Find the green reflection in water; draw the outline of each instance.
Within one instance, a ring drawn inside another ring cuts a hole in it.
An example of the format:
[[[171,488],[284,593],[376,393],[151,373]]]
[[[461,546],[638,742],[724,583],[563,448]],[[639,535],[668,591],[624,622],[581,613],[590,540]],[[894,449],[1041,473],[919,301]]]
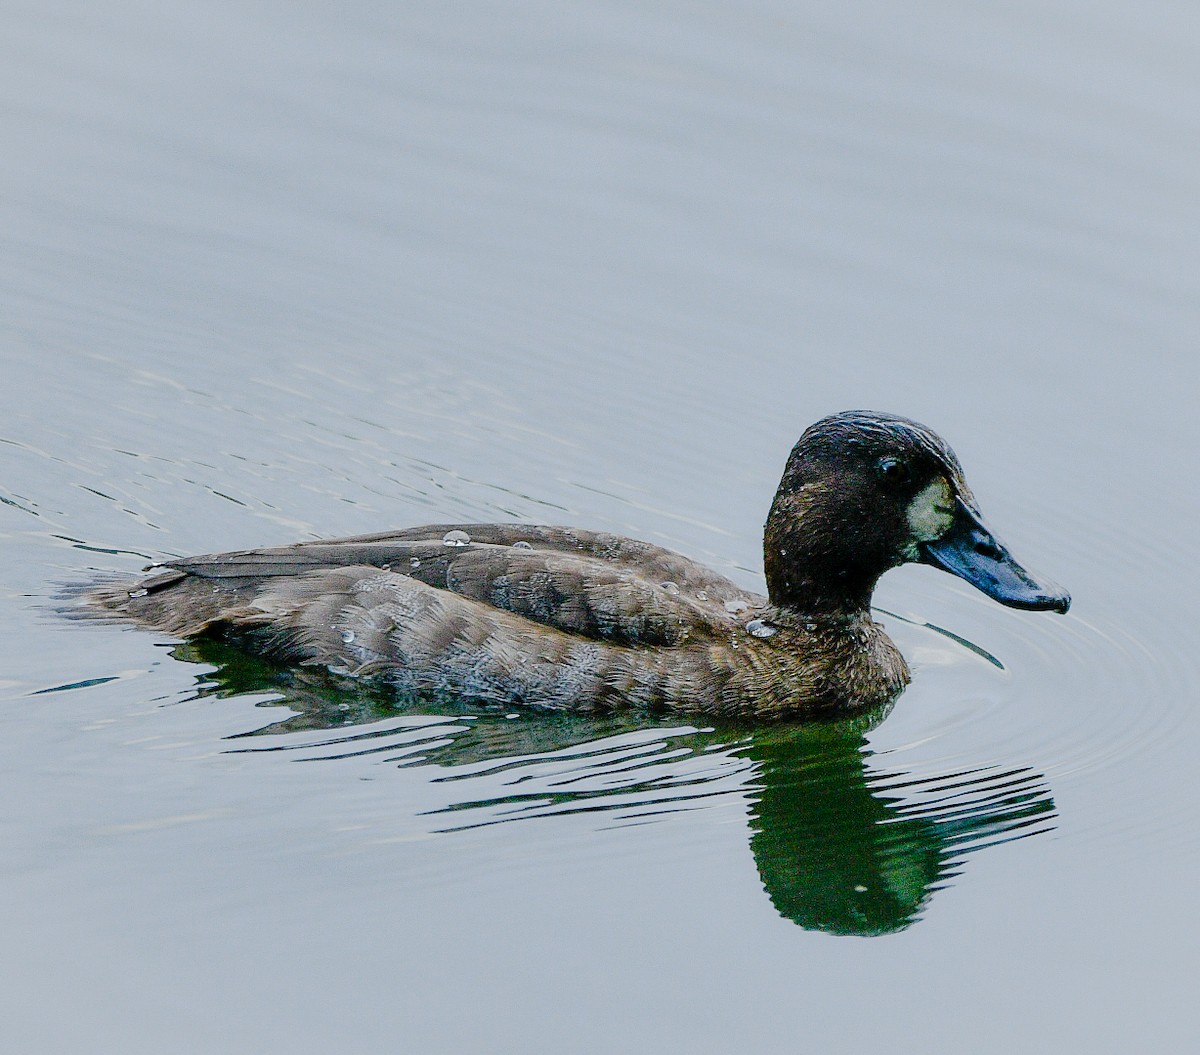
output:
[[[236,740],[236,750],[289,751],[310,760],[377,754],[388,763],[434,767],[433,779],[463,790],[463,797],[438,811],[435,830],[450,831],[562,814],[605,811],[614,824],[640,823],[680,810],[700,809],[739,799],[748,803],[752,831],[750,845],[763,886],[778,913],[805,928],[836,934],[879,935],[902,930],[918,917],[933,894],[958,874],[965,855],[982,847],[1052,830],[1055,806],[1042,776],[1029,769],[984,768],[922,776],[882,767],[888,756],[872,754],[865,735],[884,713],[851,722],[747,728],[728,725],[699,729],[637,716],[590,717],[526,713],[511,721],[503,713],[442,701],[400,699],[387,686],[336,679],[321,671],[277,665],[221,642],[204,641],[176,647],[177,658],[215,665],[200,692],[218,696],[271,692],[266,706],[287,707],[296,713]]]
[[[805,927],[840,934],[876,935],[896,931],[912,923],[931,894],[957,874],[963,855],[980,847],[1053,829],[1054,805],[1042,776],[1030,770],[989,768],[921,777],[876,768],[861,736],[769,730],[756,736],[745,752],[759,763],[760,794],[753,810],[752,851],[766,890],[778,912]]]

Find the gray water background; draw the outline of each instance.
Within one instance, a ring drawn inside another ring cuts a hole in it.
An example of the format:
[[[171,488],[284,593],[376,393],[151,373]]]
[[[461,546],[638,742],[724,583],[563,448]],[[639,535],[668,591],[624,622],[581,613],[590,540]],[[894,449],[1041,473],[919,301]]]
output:
[[[725,4],[9,3],[0,40],[0,590],[0,1005],[11,1050],[156,1052],[1077,1051],[1185,1050],[1195,1043],[1194,992],[1200,948],[1195,535],[1200,251],[1200,12],[1187,4]],[[864,775],[813,780],[881,812],[863,828],[934,817],[911,845],[951,846],[956,818],[1031,809],[927,877],[902,853],[879,873],[907,909],[873,938],[788,907],[769,859],[843,861],[842,832],[784,831],[809,800],[781,795],[762,735],[658,723],[595,724],[405,708],[273,674],[243,678],[152,633],[66,623],[55,611],[59,585],[163,557],[445,520],[521,519],[620,531],[679,549],[761,589],[761,525],[788,449],[809,421],[848,406],[895,410],[931,424],[955,446],[984,509],[1018,557],[1069,587],[1076,603],[1067,618],[1007,611],[930,568],[889,572],[876,597],[917,675],[891,716],[865,738]],[[929,629],[927,621],[950,630],[1003,664]]]

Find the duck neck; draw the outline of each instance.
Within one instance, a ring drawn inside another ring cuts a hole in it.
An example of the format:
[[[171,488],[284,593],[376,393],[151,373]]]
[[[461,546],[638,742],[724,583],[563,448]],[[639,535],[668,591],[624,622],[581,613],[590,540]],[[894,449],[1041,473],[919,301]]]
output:
[[[874,587],[882,572],[867,569],[847,551],[849,537],[843,526],[806,524],[802,511],[791,507],[794,502],[777,497],[767,522],[764,537],[764,565],[769,597],[772,604],[815,618],[854,618],[868,616]]]

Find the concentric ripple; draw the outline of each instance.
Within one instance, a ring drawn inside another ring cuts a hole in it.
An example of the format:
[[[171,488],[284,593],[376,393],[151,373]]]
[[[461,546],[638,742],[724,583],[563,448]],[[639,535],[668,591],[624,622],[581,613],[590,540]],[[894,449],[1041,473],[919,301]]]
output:
[[[939,579],[929,585],[939,593],[927,601],[918,594],[916,611],[905,610],[899,626],[882,616],[914,663],[915,682],[898,704],[896,717],[870,739],[880,758],[930,773],[988,758],[1028,761],[1045,771],[1059,792],[1086,786],[1088,815],[1070,817],[1071,838],[1119,841],[1142,848],[1171,841],[1192,812],[1192,803],[1164,794],[1153,818],[1131,812],[1148,786],[1184,763],[1178,749],[1195,706],[1200,667],[1186,628],[1193,602],[1176,553],[1158,544],[1133,522],[1094,522],[1062,502],[1023,509],[1018,522],[1045,526],[1042,538],[1021,544],[1038,552],[1038,567],[1067,568],[1075,603],[1066,617],[1007,612],[963,585]],[[933,628],[922,628],[925,611],[937,611],[936,623],[950,627],[1005,669],[990,671]],[[1079,541],[1086,540],[1086,562],[1079,561]]]

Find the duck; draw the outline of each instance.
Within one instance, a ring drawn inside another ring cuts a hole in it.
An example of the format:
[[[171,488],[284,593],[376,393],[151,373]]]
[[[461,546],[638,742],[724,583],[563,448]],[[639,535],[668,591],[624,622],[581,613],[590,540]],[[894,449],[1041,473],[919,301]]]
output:
[[[442,523],[372,534],[168,560],[145,569],[142,577],[97,583],[84,593],[86,614],[188,638],[216,635],[287,662],[328,668],[336,674],[383,679],[400,693],[453,698],[473,704],[593,713],[622,709],[756,721],[843,718],[889,706],[911,680],[905,659],[872,614],[872,593],[884,572],[908,562],[927,564],[959,577],[1002,605],[1025,610],[1067,613],[1070,594],[1026,570],[986,524],[954,452],[931,428],[895,414],[848,410],[822,418],[806,429],[790,452],[765,524],[763,547],[766,596],[749,591],[701,563],[661,546],[606,532],[518,523]]]

